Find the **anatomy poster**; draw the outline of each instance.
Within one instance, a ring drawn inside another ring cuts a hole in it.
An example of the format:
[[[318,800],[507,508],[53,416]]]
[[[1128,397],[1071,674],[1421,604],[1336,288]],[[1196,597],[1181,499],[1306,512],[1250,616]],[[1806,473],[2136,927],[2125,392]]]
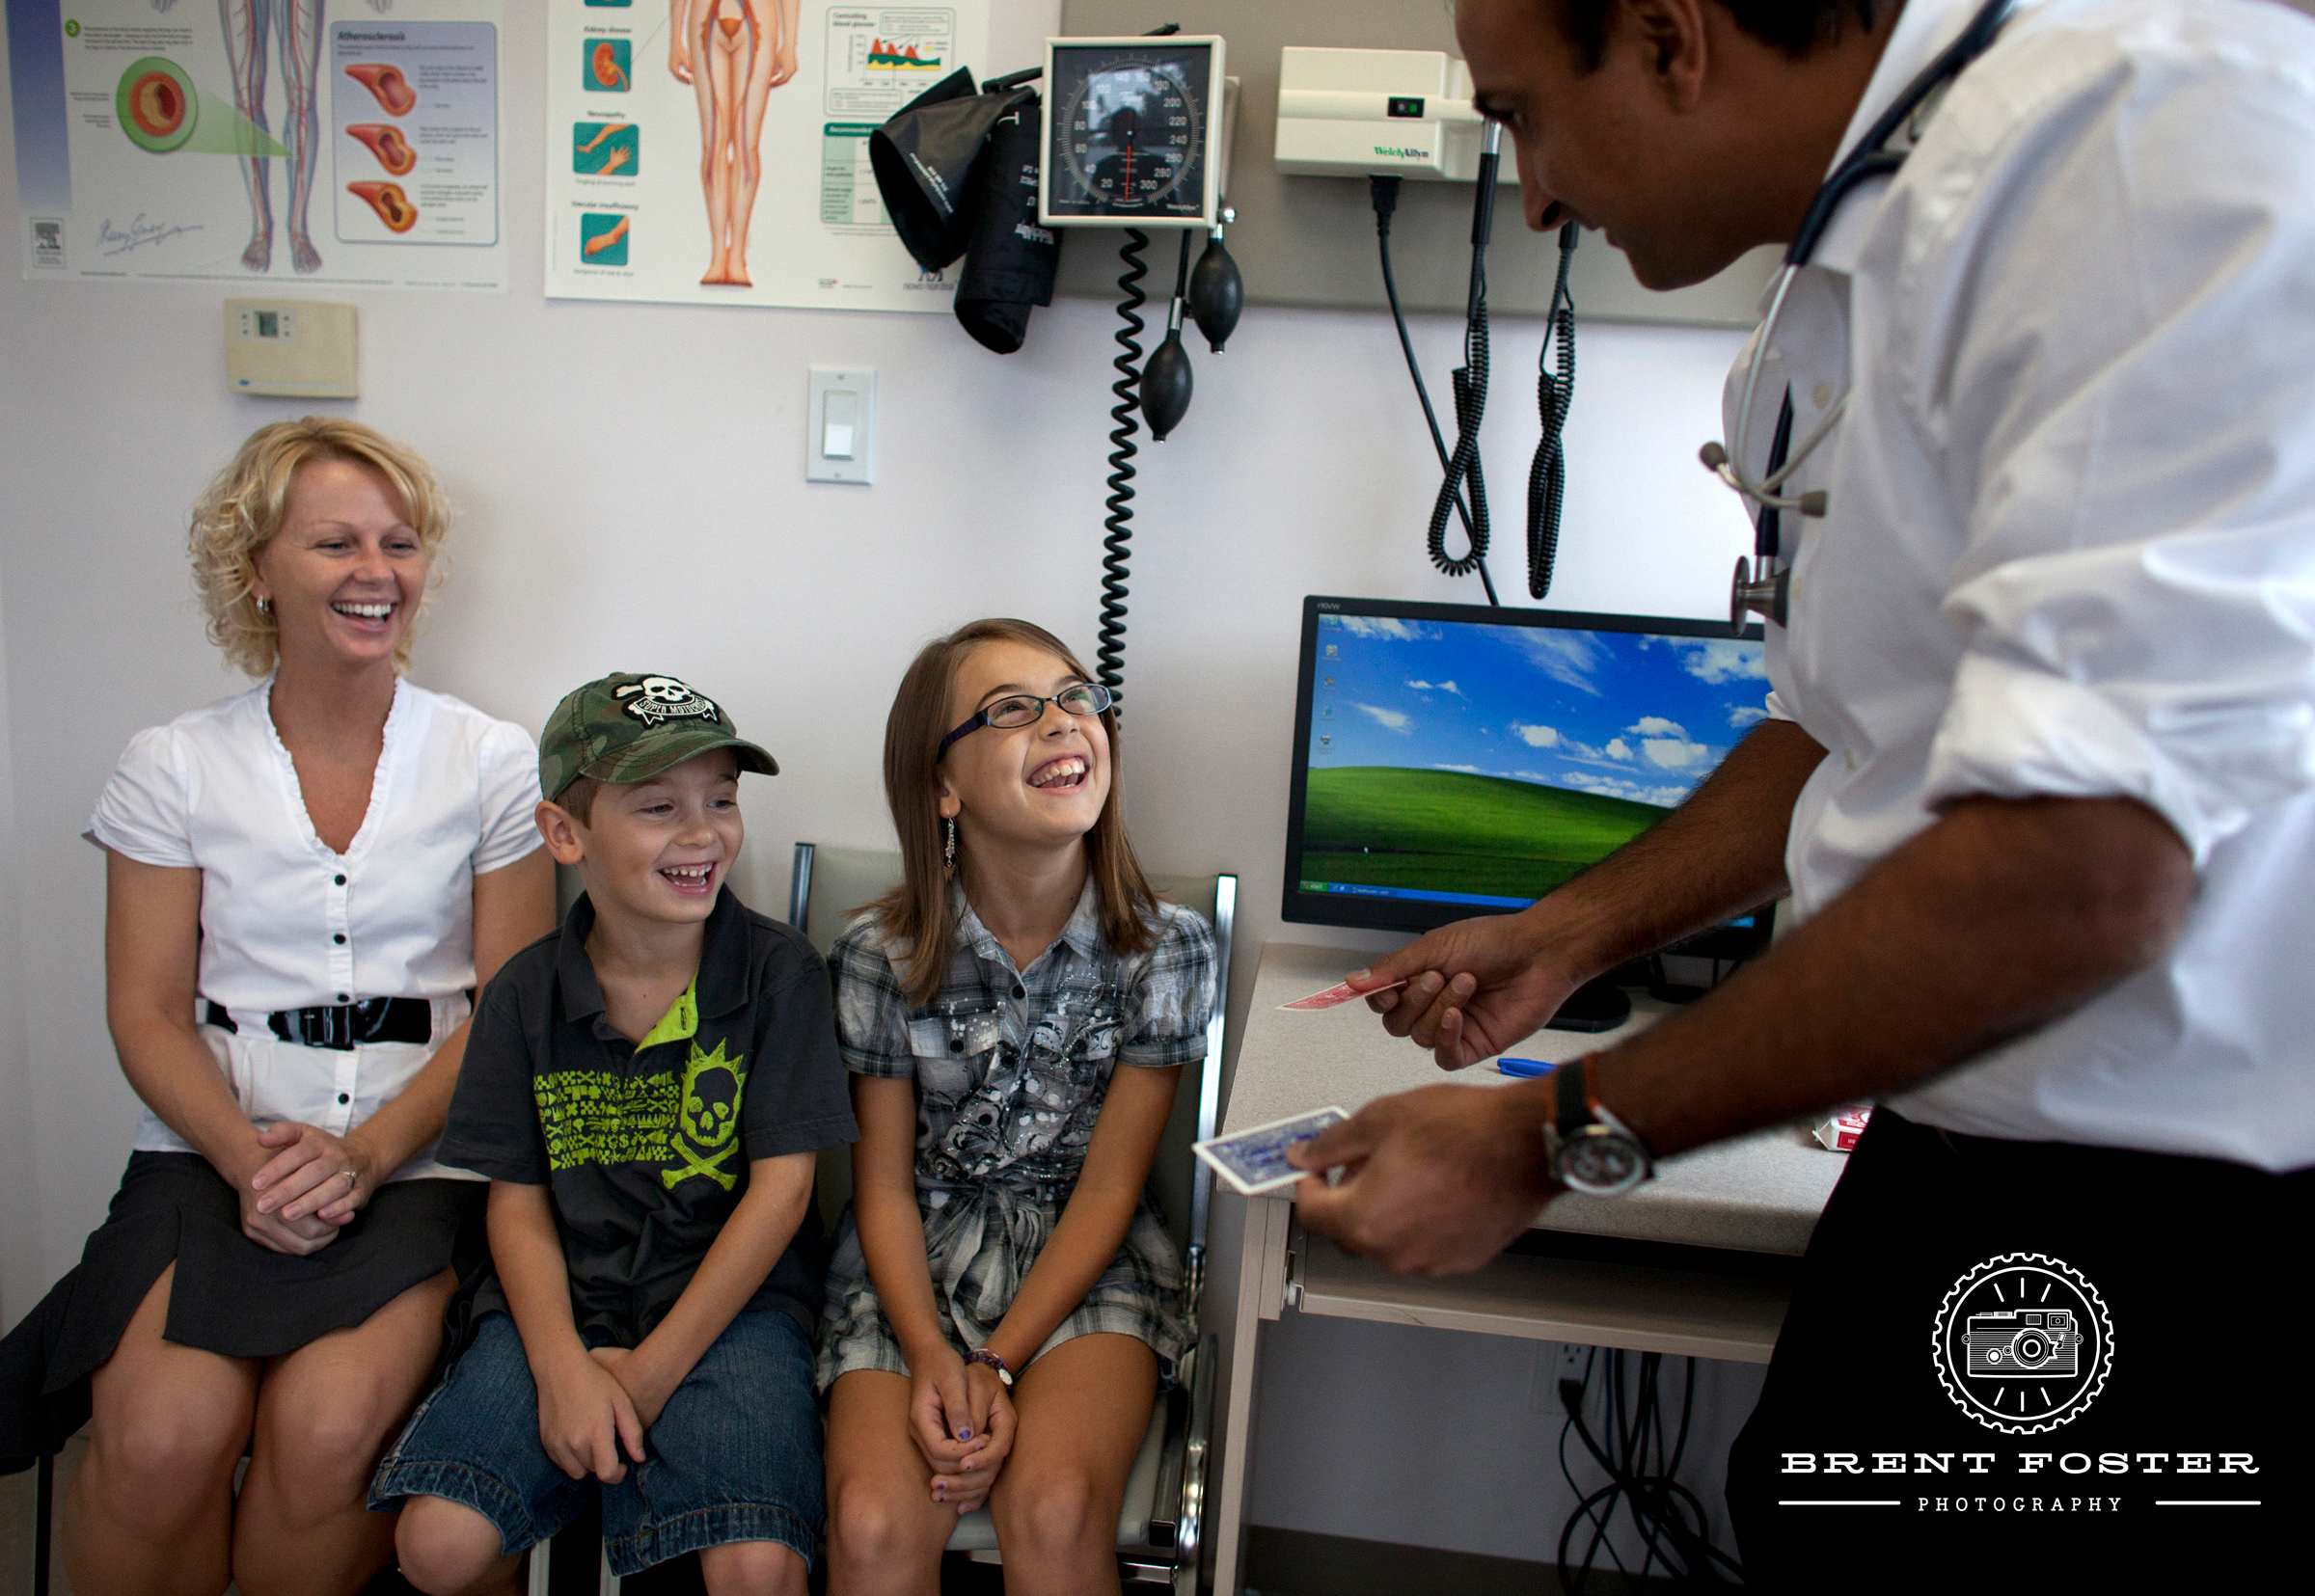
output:
[[[948,311],[954,278],[921,272],[891,231],[869,167],[868,137],[893,112],[962,65],[984,77],[989,0],[896,5],[830,4],[823,0],[541,0],[549,9],[546,291],[556,297]]]
[[[422,286],[503,291],[507,285],[502,199],[502,0],[6,0],[26,277],[271,280],[340,286]]]

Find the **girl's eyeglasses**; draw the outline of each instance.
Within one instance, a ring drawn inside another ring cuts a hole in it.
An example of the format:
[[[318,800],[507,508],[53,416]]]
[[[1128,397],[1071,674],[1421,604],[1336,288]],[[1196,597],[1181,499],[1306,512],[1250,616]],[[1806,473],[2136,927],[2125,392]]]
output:
[[[1009,729],[1031,725],[1042,719],[1046,704],[1055,704],[1073,716],[1093,717],[1106,712],[1115,700],[1108,687],[1095,683],[1079,683],[1065,688],[1053,695],[1020,694],[999,698],[943,736],[935,754],[938,764],[950,744],[983,726]]]

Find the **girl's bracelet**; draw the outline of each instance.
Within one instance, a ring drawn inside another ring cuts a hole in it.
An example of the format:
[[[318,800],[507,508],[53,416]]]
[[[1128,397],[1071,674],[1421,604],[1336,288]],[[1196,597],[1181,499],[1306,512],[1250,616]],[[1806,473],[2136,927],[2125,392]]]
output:
[[[1003,1387],[1009,1392],[1015,1384],[1014,1373],[1001,1356],[986,1346],[973,1350],[967,1361],[988,1366],[994,1371]]]

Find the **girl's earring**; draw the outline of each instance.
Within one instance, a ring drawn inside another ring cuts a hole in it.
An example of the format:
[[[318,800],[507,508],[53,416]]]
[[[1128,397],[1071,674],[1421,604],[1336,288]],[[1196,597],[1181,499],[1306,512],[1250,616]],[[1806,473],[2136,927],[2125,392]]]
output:
[[[944,871],[950,874],[954,873],[958,843],[958,830],[954,818],[947,818],[944,822],[944,845],[943,857]]]
[[[260,595],[256,598],[256,606],[261,616],[270,614],[271,607],[271,600],[267,597]]]

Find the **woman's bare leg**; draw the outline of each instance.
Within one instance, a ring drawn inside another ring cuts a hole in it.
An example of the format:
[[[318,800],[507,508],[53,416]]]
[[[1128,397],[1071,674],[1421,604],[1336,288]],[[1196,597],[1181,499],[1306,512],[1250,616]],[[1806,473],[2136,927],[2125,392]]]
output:
[[[94,1375],[92,1444],[65,1497],[62,1558],[74,1590],[140,1596],[213,1596],[227,1587],[233,1518],[232,1474],[253,1429],[259,1365],[169,1342],[163,1339],[175,1268],[173,1262],[147,1293],[112,1356]]]
[[[358,1591],[391,1557],[395,1515],[368,1511],[368,1488],[379,1458],[425,1390],[439,1353],[443,1313],[455,1281],[449,1270],[393,1299],[361,1324],[323,1337],[270,1365],[259,1393],[254,1447],[235,1520],[232,1573],[244,1596],[311,1596]]]

